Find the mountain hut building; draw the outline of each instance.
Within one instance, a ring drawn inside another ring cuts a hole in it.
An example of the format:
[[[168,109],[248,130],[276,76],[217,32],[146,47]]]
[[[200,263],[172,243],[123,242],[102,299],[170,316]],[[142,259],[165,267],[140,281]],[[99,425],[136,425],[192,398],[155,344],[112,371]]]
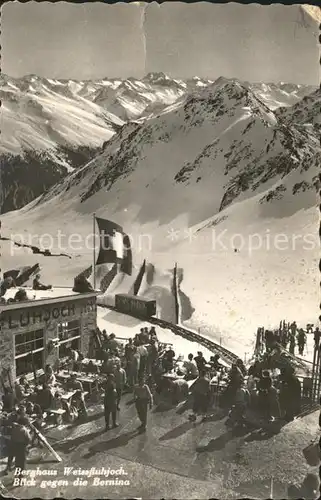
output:
[[[10,373],[11,383],[21,375],[31,376],[36,369],[37,375],[41,373],[47,363],[55,366],[56,361],[67,355],[68,348],[72,347],[86,354],[88,352],[90,337],[97,324],[97,313],[96,298],[99,292],[78,293],[72,292],[70,288],[56,288],[45,291],[35,291],[31,289],[26,289],[28,296],[33,296],[29,301],[15,302],[0,305],[0,373]],[[8,289],[5,298],[9,298],[10,293],[14,295],[16,289]]]

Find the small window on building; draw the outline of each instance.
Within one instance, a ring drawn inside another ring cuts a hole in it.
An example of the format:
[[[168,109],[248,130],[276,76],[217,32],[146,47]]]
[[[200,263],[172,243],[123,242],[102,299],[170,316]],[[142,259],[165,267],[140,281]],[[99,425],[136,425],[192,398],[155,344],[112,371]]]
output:
[[[34,369],[38,370],[44,368],[44,333],[42,329],[15,335],[15,355],[16,375],[17,377],[24,374],[32,373]]]
[[[80,348],[80,320],[72,320],[74,321],[65,322],[58,325],[59,350],[59,358],[63,358],[68,356],[70,348],[77,350],[81,349]]]

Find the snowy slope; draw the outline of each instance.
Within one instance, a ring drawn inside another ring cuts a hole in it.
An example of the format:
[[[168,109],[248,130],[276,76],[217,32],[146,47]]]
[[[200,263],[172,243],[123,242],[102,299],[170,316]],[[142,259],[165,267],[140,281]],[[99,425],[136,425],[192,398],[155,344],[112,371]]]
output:
[[[280,319],[315,322],[318,284],[317,273],[318,254],[316,225],[318,214],[316,208],[320,146],[314,131],[301,129],[290,119],[286,121],[268,108],[257,95],[241,83],[220,78],[213,84],[196,89],[167,108],[165,112],[142,123],[128,123],[105,145],[104,151],[77,172],[73,172],[44,196],[25,207],[2,218],[3,236],[16,231],[25,242],[32,234],[38,243],[44,233],[51,233],[51,249],[68,250],[74,257],[59,270],[58,260],[51,259],[45,270],[47,280],[54,282],[54,276],[60,278],[60,285],[70,283],[75,275],[91,263],[92,251],[87,242],[92,229],[92,213],[114,220],[131,236],[135,266],[138,270],[144,258],[155,268],[154,277],[143,284],[141,294],[161,300],[169,317],[173,317],[173,302],[170,298],[171,271],[176,261],[183,272],[181,288],[191,313],[183,319],[194,328],[200,328],[240,353],[250,349],[257,326],[277,325]],[[77,248],[71,249],[70,234],[78,235],[81,241]],[[8,249],[2,253],[5,267],[11,265]],[[24,255],[22,265],[31,264],[33,256],[27,263]],[[215,240],[220,233],[223,238],[220,244]],[[281,236],[286,242],[274,243]]]

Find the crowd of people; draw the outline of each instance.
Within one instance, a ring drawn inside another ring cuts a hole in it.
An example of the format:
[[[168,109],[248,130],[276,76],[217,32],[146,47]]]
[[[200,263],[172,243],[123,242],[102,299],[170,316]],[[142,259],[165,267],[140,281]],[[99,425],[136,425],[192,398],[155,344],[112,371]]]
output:
[[[172,345],[160,343],[154,327],[143,328],[134,338],[122,343],[112,334],[108,335],[106,330],[93,332],[88,354],[93,356],[84,366],[84,357],[74,345],[70,347],[67,358],[59,360],[55,366],[46,365],[43,374],[30,382],[24,375],[15,381],[13,388],[5,386],[1,404],[2,426],[6,429],[8,454],[7,472],[12,466],[13,457],[16,456],[16,466],[24,469],[29,447],[41,443],[38,433],[44,425],[57,422],[57,414],[62,421],[71,422],[78,418],[85,419],[87,415],[87,402],[84,396],[85,392],[79,375],[83,373],[94,375],[96,381],[90,395],[91,401],[104,404],[105,430],[119,426],[119,415],[122,397],[125,391],[132,393],[138,418],[140,422],[139,431],[144,432],[147,424],[148,409],[157,401],[164,397],[174,405],[188,396],[191,383],[193,383],[194,413],[205,411],[208,404],[207,397],[211,377],[218,371],[224,372],[225,368],[220,363],[219,354],[215,355],[207,362],[200,351],[196,355],[190,354],[185,362],[182,357],[177,357]],[[65,381],[61,383],[59,375],[65,367],[69,373]],[[72,396],[69,400],[63,397],[67,391],[72,391]],[[96,344],[97,335],[101,340],[100,345]]]
[[[12,389],[5,387],[2,399],[2,424],[8,431],[8,457],[7,472],[12,466],[13,458],[16,457],[16,466],[24,469],[29,446],[41,445],[38,433],[47,422],[57,422],[57,416],[68,422],[87,418],[87,403],[80,373],[93,376],[95,380],[90,396],[91,401],[104,404],[105,430],[118,427],[121,422],[121,400],[125,392],[132,393],[137,415],[140,422],[139,431],[144,433],[147,425],[148,411],[154,404],[165,400],[174,406],[184,401],[193,410],[190,419],[195,421],[199,415],[205,420],[214,406],[222,409],[227,414],[226,426],[247,426],[249,413],[256,415],[256,419],[268,423],[280,418],[289,422],[300,413],[302,388],[293,366],[284,353],[278,340],[269,341],[265,353],[257,353],[251,365],[246,367],[240,358],[230,367],[220,357],[218,353],[206,359],[202,352],[190,353],[186,359],[176,355],[172,345],[159,342],[155,327],[146,327],[126,342],[122,342],[114,335],[98,329],[92,333],[86,364],[83,355],[75,346],[71,346],[66,359],[59,360],[56,366],[46,365],[43,375],[31,383],[22,375]],[[59,373],[66,368],[69,373],[64,383],[59,380]],[[72,396],[69,400],[63,397],[65,391],[72,391]],[[317,329],[315,339],[319,342]]]
[[[281,359],[280,352],[268,353],[260,359],[258,359],[247,369],[243,366],[234,365],[230,371],[228,385],[222,397],[222,404],[230,407],[230,417],[227,422],[228,425],[246,425],[250,421],[260,421],[268,424],[276,420],[292,421],[300,412],[301,408],[301,396],[302,392],[301,383],[295,372],[295,368],[289,363]]]
[[[296,321],[291,323],[281,320],[278,329],[271,330],[260,327],[257,333],[258,347],[265,347],[266,352],[272,350],[275,344],[276,343],[280,344],[284,349],[288,349],[289,353],[294,355],[297,347],[299,356],[303,356],[307,342],[307,334],[312,333],[314,334],[314,341],[318,346],[320,343],[321,333],[318,326],[315,329],[313,324],[307,324],[306,329],[298,328]]]

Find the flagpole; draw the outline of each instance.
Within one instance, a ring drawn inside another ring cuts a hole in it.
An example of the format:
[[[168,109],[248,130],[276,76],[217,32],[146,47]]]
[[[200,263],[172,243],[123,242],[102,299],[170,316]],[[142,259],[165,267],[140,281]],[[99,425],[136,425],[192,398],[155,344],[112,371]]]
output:
[[[95,239],[95,213],[93,213],[93,286],[95,290],[96,288],[96,258]]]

